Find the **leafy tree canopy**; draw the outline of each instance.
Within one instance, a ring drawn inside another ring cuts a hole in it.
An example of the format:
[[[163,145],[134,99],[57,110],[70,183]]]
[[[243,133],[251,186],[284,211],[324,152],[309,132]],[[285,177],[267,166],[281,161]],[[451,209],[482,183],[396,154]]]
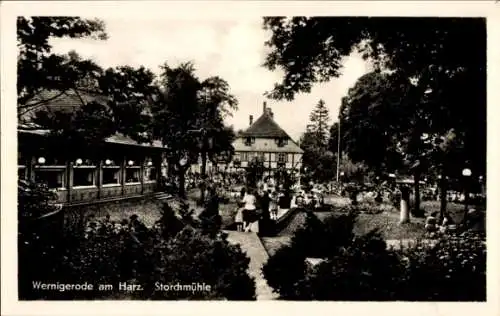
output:
[[[77,81],[98,70],[95,64],[89,60],[81,60],[52,53],[52,48],[48,39],[55,37],[63,37],[78,38],[87,37],[99,40],[105,40],[107,36],[104,29],[104,23],[99,20],[84,19],[77,17],[17,17],[17,45],[19,50],[17,79],[18,101],[18,109],[21,114],[28,108],[39,105],[41,101],[30,103],[40,92],[48,89],[64,91],[74,87]]]
[[[407,77],[424,77],[428,71],[438,71],[449,76],[462,71],[475,71],[481,80],[475,83],[479,85],[485,82],[484,74],[486,69],[486,54],[484,49],[486,41],[486,32],[485,19],[473,18],[418,18],[396,17],[392,18],[368,17],[265,17],[264,28],[272,32],[272,37],[265,43],[271,50],[266,59],[265,65],[269,70],[284,69],[285,75],[282,82],[276,85],[270,96],[274,98],[292,100],[297,92],[309,92],[314,83],[327,81],[333,77],[337,77],[341,75],[343,57],[347,56],[354,50],[360,51],[366,59],[372,60],[378,68],[390,69],[402,73]]]

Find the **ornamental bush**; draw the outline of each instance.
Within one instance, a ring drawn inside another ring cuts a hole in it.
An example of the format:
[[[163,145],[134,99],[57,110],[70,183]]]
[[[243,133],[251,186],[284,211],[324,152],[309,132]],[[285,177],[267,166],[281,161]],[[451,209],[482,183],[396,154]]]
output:
[[[18,183],[18,275],[19,297],[25,299],[32,299],[37,298],[37,294],[33,289],[33,281],[50,279],[55,274],[55,265],[58,261],[58,249],[65,240],[62,238],[63,226],[63,219],[60,205],[56,204],[56,195],[45,185],[28,181],[20,180]]]
[[[398,278],[402,269],[399,259],[395,253],[386,249],[386,244],[377,232],[373,231],[363,236],[354,238],[348,247],[341,247],[337,254],[328,258],[308,271],[305,278],[298,283],[297,290],[297,297],[301,299],[314,300],[353,300],[357,301],[374,300],[378,301],[385,300],[393,300],[397,295]]]
[[[485,235],[468,232],[460,235],[442,235],[434,247],[426,247],[418,244],[408,248],[400,250],[400,256],[406,267],[405,272],[401,277],[402,285],[399,294],[400,299],[409,300],[442,301],[486,301],[486,250]]]
[[[459,235],[441,235],[436,244],[419,242],[402,249],[389,249],[378,231],[372,231],[360,237],[353,237],[351,221],[356,220],[353,215],[346,213],[341,216],[330,218],[324,223],[309,217],[305,226],[297,231],[290,245],[280,249],[269,259],[262,271],[270,286],[284,299],[297,300],[322,300],[377,301],[396,300],[421,301],[484,301],[486,297],[486,246],[484,236],[470,233]]]
[[[263,268],[263,273],[269,285],[284,299],[308,299],[306,288],[301,288],[301,284],[305,286],[304,279],[306,276],[306,258],[316,258],[333,257],[345,246],[350,244],[354,235],[352,232],[356,217],[352,213],[342,214],[328,218],[323,224],[312,212],[307,212],[305,224],[298,230],[292,238],[290,246],[286,246],[280,249],[272,256],[269,259]]]
[[[43,283],[80,284],[87,282],[94,285],[94,291],[28,291],[20,292],[20,299],[103,299],[107,298],[130,299],[220,299],[251,300],[255,299],[255,288],[253,279],[248,276],[247,271],[249,260],[239,247],[228,243],[226,235],[219,231],[210,230],[210,234],[193,226],[194,222],[187,221],[185,209],[178,210],[166,204],[162,216],[153,227],[148,228],[134,215],[118,223],[112,222],[108,218],[100,220],[92,219],[86,223],[84,231],[54,248],[50,256],[42,256],[39,252],[46,252],[46,248],[37,248],[20,245],[20,259],[27,268],[19,271],[26,273],[19,276],[27,290],[34,279]],[[157,284],[172,285],[172,284],[191,285],[195,284],[207,284],[204,291],[195,290],[169,291],[158,290]],[[142,286],[142,291],[127,291],[119,288],[120,281]],[[97,284],[112,284],[114,289],[108,291],[98,291]],[[37,266],[33,267],[33,262],[37,262]]]
[[[134,293],[140,298],[168,300],[189,299],[217,299],[240,300],[255,300],[255,289],[253,279],[248,276],[246,271],[248,267],[249,260],[238,246],[230,245],[226,239],[225,234],[221,233],[215,238],[191,227],[186,227],[174,238],[163,241],[153,246],[149,255],[153,268],[146,273],[142,273],[138,279],[138,282],[145,285],[145,291],[141,293]],[[197,284],[206,284],[211,286],[210,291],[167,291],[157,288],[158,283],[163,285],[180,284],[184,285]]]

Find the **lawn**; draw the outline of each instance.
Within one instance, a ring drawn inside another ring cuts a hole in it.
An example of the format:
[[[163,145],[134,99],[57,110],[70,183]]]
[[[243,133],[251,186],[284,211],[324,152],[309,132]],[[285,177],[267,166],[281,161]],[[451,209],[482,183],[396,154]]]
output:
[[[139,219],[147,226],[152,226],[161,217],[162,203],[152,198],[144,198],[125,201],[119,201],[108,203],[71,207],[65,210],[65,219],[68,227],[72,227],[78,223],[81,215],[87,218],[92,215],[98,219],[102,219],[109,215],[111,221],[119,222],[125,219],[129,219],[133,214],[138,215]]]
[[[384,211],[378,214],[359,214],[354,229],[354,233],[359,236],[364,234],[374,229],[378,230],[386,240],[418,239],[424,236],[425,230],[424,228],[425,218],[419,218],[411,217],[409,223],[399,224],[399,210],[386,204],[380,206]],[[298,228],[296,223],[303,223],[302,217],[296,220],[292,220],[290,226],[295,226],[285,228],[284,232],[288,232],[289,235],[284,234],[274,237],[265,237],[261,238],[264,246],[270,255],[274,254],[277,249],[289,244],[292,234]],[[457,223],[462,220],[464,212],[464,205],[455,203],[448,203],[447,208],[448,212]],[[350,204],[348,198],[330,196],[326,200],[328,204],[341,208]],[[433,212],[439,212],[440,206],[439,201],[426,201],[421,204],[427,216]],[[329,217],[334,215],[336,212],[315,212],[315,214],[320,220],[324,220]]]
[[[238,207],[236,202],[232,202],[225,203],[220,203],[219,208],[219,213],[222,218],[222,226],[224,230],[229,227],[234,223],[234,219]],[[195,214],[199,214],[203,209],[203,207],[197,205],[197,202],[200,198],[200,191],[195,189],[196,190],[192,190],[186,194],[190,208],[195,209]]]

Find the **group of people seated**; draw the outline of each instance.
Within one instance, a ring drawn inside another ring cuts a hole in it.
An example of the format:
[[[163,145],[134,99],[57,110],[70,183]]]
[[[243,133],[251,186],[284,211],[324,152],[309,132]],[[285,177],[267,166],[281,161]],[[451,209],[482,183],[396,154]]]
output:
[[[292,208],[297,207],[321,208],[324,204],[324,199],[323,195],[317,192],[313,192],[312,190],[308,192],[302,190],[297,193],[296,193],[292,199],[291,206]]]
[[[439,223],[438,217],[438,213],[436,212],[432,212],[426,219],[425,224],[425,228],[427,232],[432,233],[438,232],[443,233],[445,233],[449,231],[456,230],[456,225],[451,217],[447,214],[445,214],[441,223]]]

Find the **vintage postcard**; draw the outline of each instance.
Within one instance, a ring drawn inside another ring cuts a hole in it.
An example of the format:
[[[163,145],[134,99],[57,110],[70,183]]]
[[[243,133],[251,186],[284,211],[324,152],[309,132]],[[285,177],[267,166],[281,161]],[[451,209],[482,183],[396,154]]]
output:
[[[395,314],[494,314],[498,307],[498,264],[495,192],[494,106],[498,72],[500,9],[494,1],[462,2],[274,2],[270,1],[126,2],[2,2],[2,302],[3,315],[73,314],[196,313],[202,311],[218,313],[293,312],[329,311]]]

